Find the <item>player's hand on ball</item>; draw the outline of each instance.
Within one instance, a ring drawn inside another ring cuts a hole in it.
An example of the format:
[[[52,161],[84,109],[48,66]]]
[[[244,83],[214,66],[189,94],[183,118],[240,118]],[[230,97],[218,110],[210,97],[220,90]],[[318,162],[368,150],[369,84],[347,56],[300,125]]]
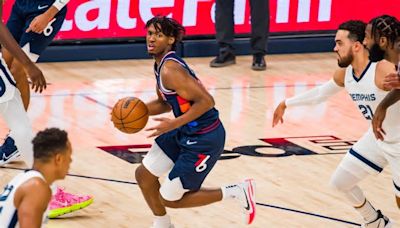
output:
[[[172,119],[167,118],[163,117],[157,117],[159,118],[154,118],[155,121],[159,121],[160,122],[157,126],[148,128],[147,127],[146,131],[154,131],[153,133],[148,136],[148,138],[153,137],[155,137],[168,132],[176,128],[175,123]]]

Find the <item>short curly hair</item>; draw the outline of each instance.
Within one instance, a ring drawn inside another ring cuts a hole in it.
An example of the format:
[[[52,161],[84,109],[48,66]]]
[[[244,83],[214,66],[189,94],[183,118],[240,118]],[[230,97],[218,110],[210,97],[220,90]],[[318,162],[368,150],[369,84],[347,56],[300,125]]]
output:
[[[55,156],[56,154],[63,153],[67,147],[68,135],[66,131],[55,128],[48,128],[40,132],[39,131],[32,141],[33,144],[34,158],[47,162],[51,158]]]
[[[185,28],[178,22],[175,19],[169,18],[165,16],[156,16],[147,21],[145,28],[149,28],[152,24],[155,27],[156,31],[161,32],[167,36],[176,38],[175,39],[175,41],[172,45],[172,50],[176,50],[177,43],[181,42],[185,33]]]

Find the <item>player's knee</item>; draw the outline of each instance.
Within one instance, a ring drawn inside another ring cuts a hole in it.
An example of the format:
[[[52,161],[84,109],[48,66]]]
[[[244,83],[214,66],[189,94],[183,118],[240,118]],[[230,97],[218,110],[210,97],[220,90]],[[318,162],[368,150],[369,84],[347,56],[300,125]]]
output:
[[[140,188],[144,189],[149,188],[153,186],[154,179],[157,180],[153,175],[151,175],[149,171],[142,165],[140,165],[135,171],[135,177],[137,182],[140,187]]]
[[[166,178],[165,182],[163,184],[160,189],[161,201],[163,202],[164,206],[174,208],[179,208],[179,200],[181,200],[183,196],[188,190],[183,188],[182,182],[181,182],[180,178],[174,178],[173,180],[169,180],[169,178]]]

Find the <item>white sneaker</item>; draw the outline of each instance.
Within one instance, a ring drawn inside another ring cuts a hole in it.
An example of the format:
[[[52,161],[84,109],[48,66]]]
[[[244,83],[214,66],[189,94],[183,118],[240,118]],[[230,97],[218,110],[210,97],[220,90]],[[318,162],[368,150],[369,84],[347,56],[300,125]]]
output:
[[[392,223],[389,218],[383,215],[379,209],[378,212],[377,210],[378,215],[377,219],[371,222],[363,224],[361,227],[366,228],[388,228],[392,227]]]
[[[243,182],[236,185],[241,189],[240,193],[237,197],[240,201],[244,209],[245,219],[245,224],[250,224],[254,221],[256,212],[255,191],[255,181],[252,179],[247,179]]]

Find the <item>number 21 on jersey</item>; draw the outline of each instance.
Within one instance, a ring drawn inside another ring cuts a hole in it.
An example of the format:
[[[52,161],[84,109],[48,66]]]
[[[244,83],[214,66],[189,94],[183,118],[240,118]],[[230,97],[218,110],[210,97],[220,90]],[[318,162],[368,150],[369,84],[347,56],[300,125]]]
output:
[[[369,120],[372,120],[373,116],[373,112],[370,106],[368,105],[360,105],[358,106],[365,118]]]

